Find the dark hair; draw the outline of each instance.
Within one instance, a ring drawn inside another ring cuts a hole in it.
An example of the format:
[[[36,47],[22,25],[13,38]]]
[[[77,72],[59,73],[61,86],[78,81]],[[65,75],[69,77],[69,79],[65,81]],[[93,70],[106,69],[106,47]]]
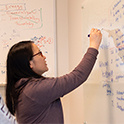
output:
[[[18,98],[18,95],[16,91],[15,86],[16,82],[20,80],[22,78],[23,78],[40,77],[41,77],[41,76],[37,74],[30,68],[30,64],[29,61],[32,60],[33,53],[32,49],[32,45],[33,41],[22,41],[18,43],[17,43],[11,47],[11,48],[8,54],[7,59],[7,77],[6,94],[6,103],[9,110],[13,115],[15,114],[15,110]]]

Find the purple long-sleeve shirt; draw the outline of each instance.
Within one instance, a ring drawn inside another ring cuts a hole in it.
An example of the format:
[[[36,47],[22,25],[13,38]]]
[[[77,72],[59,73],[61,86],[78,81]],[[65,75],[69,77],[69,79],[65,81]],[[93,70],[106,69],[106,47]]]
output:
[[[18,99],[18,104],[16,112],[17,119],[20,124],[33,124],[31,123],[40,124],[62,124],[64,123],[62,107],[60,98],[73,90],[82,84],[88,77],[95,63],[98,52],[96,49],[90,48],[89,48],[84,56],[82,60],[76,68],[71,72],[70,73],[60,77],[54,78],[32,78],[24,88],[20,95]],[[28,79],[26,78],[22,78],[16,85],[17,88],[25,83]]]

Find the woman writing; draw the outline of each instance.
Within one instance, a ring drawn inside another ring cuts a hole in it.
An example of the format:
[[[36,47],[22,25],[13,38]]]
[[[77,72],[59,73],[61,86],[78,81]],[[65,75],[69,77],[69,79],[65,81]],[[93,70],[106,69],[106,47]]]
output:
[[[98,52],[98,49],[101,42],[102,36],[101,32],[97,29],[92,29],[90,33],[90,45],[87,51],[82,60],[76,68],[71,72],[70,73],[60,77],[54,78],[43,77],[42,74],[47,71],[48,71],[48,68],[45,60],[46,58],[35,44],[31,41],[22,41],[12,46],[8,54],[7,59],[7,78],[6,97],[7,105],[10,111],[13,115],[16,115],[18,123],[22,123],[20,124],[27,123],[32,123],[59,124],[63,124],[64,123],[62,107],[60,97],[61,97],[67,94],[82,84],[88,77],[95,63]]]

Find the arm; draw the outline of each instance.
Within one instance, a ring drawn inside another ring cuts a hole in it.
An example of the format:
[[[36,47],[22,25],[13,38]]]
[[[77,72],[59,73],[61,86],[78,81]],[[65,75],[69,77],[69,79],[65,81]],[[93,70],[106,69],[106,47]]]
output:
[[[70,73],[60,77],[54,78],[46,78],[45,80],[41,80],[38,85],[35,85],[35,90],[34,90],[36,94],[34,94],[32,95],[38,96],[37,99],[37,101],[42,103],[43,104],[47,104],[70,92],[79,86],[84,82],[85,82],[91,72],[92,69],[95,63],[98,52],[98,50],[101,40],[101,36],[102,38],[101,32],[95,29],[92,29],[91,32],[90,41],[90,45],[87,51],[82,60],[76,68]],[[40,95],[40,96],[38,95],[39,93]]]

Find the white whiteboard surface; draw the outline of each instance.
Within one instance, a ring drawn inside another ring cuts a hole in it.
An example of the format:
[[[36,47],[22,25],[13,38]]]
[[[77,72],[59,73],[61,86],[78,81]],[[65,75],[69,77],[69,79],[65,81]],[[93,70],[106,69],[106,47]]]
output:
[[[56,29],[55,4],[55,0],[6,0],[0,0],[0,84],[5,83],[6,81],[6,58],[8,51],[12,45],[20,41],[25,40],[33,40],[37,45],[46,57],[46,59],[49,70],[45,75],[46,76],[55,76],[57,75],[56,68]]]
[[[83,94],[84,110],[84,124],[124,124],[124,0],[84,0],[82,8],[83,24],[83,41],[86,41],[87,41],[87,34],[90,32],[91,28],[95,28],[102,29],[103,38],[99,49],[99,53],[97,61],[93,70],[88,80],[83,86],[84,96]],[[86,42],[84,44],[84,49],[86,50],[88,43]]]

